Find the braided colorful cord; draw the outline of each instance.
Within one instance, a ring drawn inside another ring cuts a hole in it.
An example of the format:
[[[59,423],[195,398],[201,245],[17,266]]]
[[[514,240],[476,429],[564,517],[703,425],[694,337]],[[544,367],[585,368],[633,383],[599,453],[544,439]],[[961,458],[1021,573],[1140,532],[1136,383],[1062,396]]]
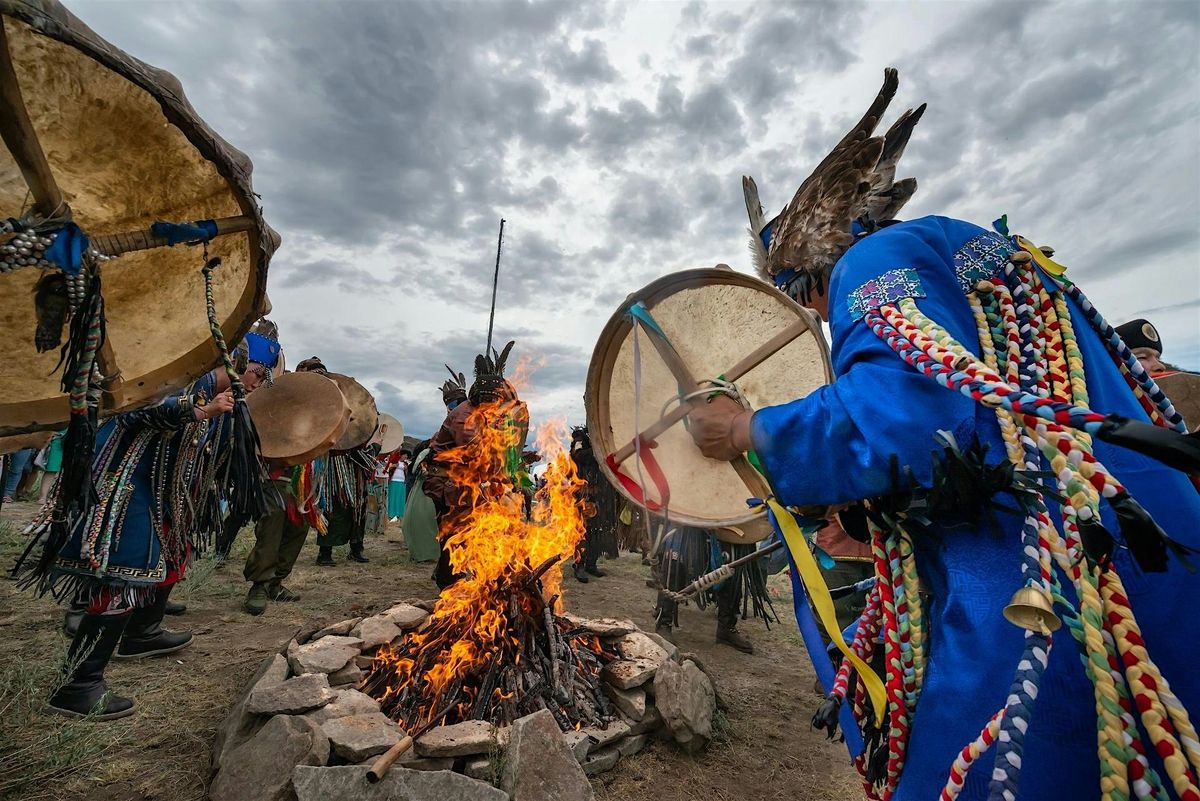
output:
[[[1069,280],[1048,285],[1027,255],[1014,249],[1001,282],[981,281],[969,298],[977,327],[979,357],[942,327],[922,314],[911,297],[865,311],[864,322],[908,364],[941,384],[995,410],[1009,461],[1025,471],[1049,470],[1065,503],[1060,505],[1062,535],[1053,523],[1043,494],[1030,507],[1021,530],[1023,581],[1050,596],[1077,644],[1095,694],[1101,796],[1107,801],[1168,798],[1167,786],[1146,758],[1150,746],[1160,757],[1172,790],[1180,799],[1199,801],[1200,742],[1186,712],[1147,652],[1119,575],[1110,564],[1090,564],[1084,554],[1079,525],[1098,518],[1100,502],[1127,493],[1123,485],[1093,456],[1091,438],[1105,418],[1090,409],[1083,362],[1064,293],[1079,305],[1150,417],[1159,425],[1181,429],[1180,417],[1105,320]],[[886,775],[879,790],[868,785],[868,796],[889,799],[902,772],[910,724],[923,677],[924,638],[911,540],[900,525],[889,531],[874,530],[872,543],[884,630],[889,720]],[[1013,801],[1017,796],[1023,743],[1052,642],[1048,631],[1029,631],[1006,703],[954,760],[941,799],[951,801],[959,795],[969,770],[993,744],[997,745],[989,801]],[[864,753],[855,761],[865,778],[872,756]],[[1070,582],[1076,602],[1067,601],[1059,576]],[[855,716],[863,710],[858,695]]]

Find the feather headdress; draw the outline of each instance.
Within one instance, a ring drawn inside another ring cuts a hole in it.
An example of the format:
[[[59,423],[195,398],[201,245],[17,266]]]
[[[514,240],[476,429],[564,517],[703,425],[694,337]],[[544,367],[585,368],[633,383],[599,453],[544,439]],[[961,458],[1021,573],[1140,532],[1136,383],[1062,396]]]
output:
[[[772,221],[766,222],[754,180],[744,175],[743,188],[751,226],[751,248],[757,268],[766,279],[778,285],[796,284],[799,294],[806,295],[814,288],[820,293],[833,267],[855,240],[855,222],[868,232],[880,223],[894,218],[915,192],[917,183],[913,177],[895,181],[896,167],[915,126],[925,110],[925,104],[905,112],[882,137],[873,135],[899,84],[895,68],[887,68],[880,91],[864,115],[802,183],[789,204]]]
[[[504,369],[515,342],[510,340],[499,353],[493,348],[490,354],[480,354],[475,357],[474,379],[467,397],[477,406],[480,401],[504,399],[509,395],[516,395],[511,386],[504,378]]]
[[[461,401],[467,399],[467,387],[466,378],[464,373],[457,373],[448,365],[444,365],[449,372],[451,377],[441,387],[441,391],[444,404],[448,405],[455,401]]]

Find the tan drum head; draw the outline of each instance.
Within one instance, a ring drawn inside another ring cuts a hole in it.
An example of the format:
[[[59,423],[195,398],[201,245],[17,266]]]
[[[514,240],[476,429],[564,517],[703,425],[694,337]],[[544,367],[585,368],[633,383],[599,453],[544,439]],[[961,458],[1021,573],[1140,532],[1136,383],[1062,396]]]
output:
[[[1177,412],[1182,416],[1189,431],[1197,431],[1200,427],[1200,374],[1184,372],[1177,372],[1155,377],[1155,381],[1174,406]]]
[[[211,240],[208,252],[223,261],[214,274],[214,302],[225,341],[236,344],[264,310],[267,262],[279,239],[263,220],[251,183],[251,160],[224,141],[195,113],[175,76],[140,61],[104,40],[55,0],[0,0],[0,14],[12,65],[31,127],[75,220],[96,247],[115,249],[114,241],[131,232],[147,231],[155,221],[181,222],[240,217],[247,227]],[[101,266],[108,338],[98,357],[103,379],[102,416],[142,406],[201,377],[220,362],[208,325],[199,250],[178,245],[125,253]],[[5,357],[0,363],[0,434],[66,425],[70,403],[61,391],[58,348],[38,354],[34,342],[36,318],[32,291],[43,270],[28,265],[0,275],[0,341],[5,342]],[[17,217],[30,205],[30,189],[10,150],[0,145],[0,218]]]
[[[272,464],[282,466],[302,464],[326,454],[344,433],[350,422],[351,411],[336,383],[317,373],[286,373],[270,385],[261,386],[248,396],[247,403],[259,435],[261,456]]]
[[[783,404],[805,396],[833,379],[828,350],[818,319],[786,296],[753,277],[722,269],[699,269],[665,276],[627,298],[602,331],[590,364],[585,399],[590,437],[606,476],[626,498],[651,509],[662,501],[646,459],[640,467],[631,447],[639,431],[653,435],[652,460],[660,466],[669,488],[668,515],[672,521],[703,528],[735,527],[743,530],[732,541],[758,541],[742,526],[764,515],[748,508],[746,498],[769,495],[767,481],[744,458],[731,464],[703,458],[676,411],[683,373],[697,380],[724,378],[735,382],[754,409]],[[671,343],[667,345],[642,324],[636,334],[640,364],[635,364],[635,338],[630,309],[640,302]],[[617,470],[635,487],[631,491],[605,462],[610,455],[618,461]],[[639,493],[649,498],[649,506],[638,497]]]
[[[404,442],[405,431],[400,421],[390,414],[380,414],[378,427],[381,445],[381,454],[390,454],[402,446]]]
[[[43,449],[53,437],[55,432],[51,431],[43,431],[9,436],[0,438],[0,457],[28,448]]]
[[[329,373],[328,377],[337,384],[351,409],[350,424],[334,446],[334,451],[344,451],[359,447],[370,441],[377,427],[379,416],[374,399],[370,392],[353,378],[339,373]]]

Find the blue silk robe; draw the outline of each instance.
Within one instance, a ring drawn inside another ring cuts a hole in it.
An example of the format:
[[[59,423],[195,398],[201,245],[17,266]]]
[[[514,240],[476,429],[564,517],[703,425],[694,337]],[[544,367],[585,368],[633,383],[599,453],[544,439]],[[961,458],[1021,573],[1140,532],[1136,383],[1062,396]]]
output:
[[[937,430],[948,430],[965,446],[975,435],[990,446],[989,459],[1001,460],[1005,452],[994,412],[912,369],[859,319],[862,310],[912,295],[923,313],[946,328],[962,345],[979,354],[976,326],[965,293],[979,270],[1000,270],[1004,256],[988,253],[997,235],[969,223],[941,217],[928,217],[887,227],[857,242],[836,265],[829,290],[835,383],[787,405],[758,410],[752,422],[752,440],[779,500],[790,505],[833,504],[887,494],[890,482],[889,459],[893,453],[928,487]],[[930,647],[922,694],[915,710],[908,756],[894,801],[927,801],[938,797],[956,755],[1003,705],[1023,646],[1023,631],[1003,619],[1002,610],[1021,583],[1020,518],[1000,514],[1000,530],[940,529],[916,542],[919,573],[932,595],[929,609]],[[1026,739],[1020,794],[1021,801],[1089,801],[1100,798],[1093,692],[1074,641],[1064,628],[1057,634]],[[1192,612],[1200,596],[1200,580],[1173,560],[1167,574],[1142,574],[1122,547],[1114,558],[1152,656],[1187,709],[1200,711],[1200,619]],[[1184,475],[1146,457],[1096,441],[1095,453],[1177,542],[1200,547],[1200,497]],[[1093,409],[1141,420],[1148,419],[1081,311],[1068,299]],[[960,799],[974,801],[987,798],[993,751],[972,769]],[[1110,509],[1102,503],[1105,527],[1119,531]]]

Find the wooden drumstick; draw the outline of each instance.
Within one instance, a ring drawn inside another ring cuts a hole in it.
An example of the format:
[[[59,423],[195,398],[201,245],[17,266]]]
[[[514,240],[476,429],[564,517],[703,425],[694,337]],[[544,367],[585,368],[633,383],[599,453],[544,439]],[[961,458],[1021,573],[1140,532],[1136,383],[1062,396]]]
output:
[[[369,783],[378,783],[400,757],[412,747],[416,739],[420,737],[441,720],[458,704],[456,692],[455,698],[431,719],[412,733],[404,737],[383,754],[372,764],[367,773],[367,779]]]

